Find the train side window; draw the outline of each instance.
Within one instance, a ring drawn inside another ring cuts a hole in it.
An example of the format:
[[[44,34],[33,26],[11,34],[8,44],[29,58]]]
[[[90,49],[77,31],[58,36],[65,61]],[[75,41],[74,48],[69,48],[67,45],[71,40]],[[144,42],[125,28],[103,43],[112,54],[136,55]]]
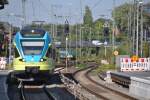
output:
[[[18,48],[14,48],[14,52],[15,50],[14,54],[16,58],[19,57],[19,53],[17,49]]]

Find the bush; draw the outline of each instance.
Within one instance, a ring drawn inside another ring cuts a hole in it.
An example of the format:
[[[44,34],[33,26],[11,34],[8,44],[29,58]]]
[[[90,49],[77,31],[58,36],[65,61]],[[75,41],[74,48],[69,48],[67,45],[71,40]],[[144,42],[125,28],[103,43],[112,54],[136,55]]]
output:
[[[115,65],[111,64],[107,64],[109,65],[105,64],[100,66],[95,70],[97,74],[98,73],[102,73],[105,72],[109,70],[115,70]]]
[[[78,67],[78,69],[84,69],[86,66],[87,65],[83,63],[79,63],[79,65],[78,63],[76,67]]]

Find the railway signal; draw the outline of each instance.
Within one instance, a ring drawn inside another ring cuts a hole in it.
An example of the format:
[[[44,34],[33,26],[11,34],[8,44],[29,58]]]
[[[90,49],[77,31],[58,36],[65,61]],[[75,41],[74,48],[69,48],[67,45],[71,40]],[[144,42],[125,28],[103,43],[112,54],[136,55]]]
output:
[[[67,36],[69,33],[69,23],[67,19],[66,18],[65,25],[64,31]]]
[[[68,45],[68,41],[69,29],[69,23],[67,19],[66,18],[65,25],[65,30],[64,31],[66,36],[66,71],[67,73],[67,69],[68,65],[67,66],[68,62],[67,55],[68,50],[68,46],[67,45]]]

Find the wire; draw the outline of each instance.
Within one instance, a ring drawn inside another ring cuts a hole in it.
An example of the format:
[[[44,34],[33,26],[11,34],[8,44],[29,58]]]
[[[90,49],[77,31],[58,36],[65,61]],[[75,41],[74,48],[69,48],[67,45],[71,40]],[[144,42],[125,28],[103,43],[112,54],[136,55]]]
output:
[[[39,1],[40,4],[44,10],[44,12],[46,12],[50,18],[52,15],[50,12],[51,11],[49,7],[48,9],[47,5],[46,7],[44,3],[43,5],[43,2],[40,0]],[[48,18],[47,20],[49,20]],[[50,1],[51,0],[49,0],[49,1]]]
[[[46,7],[41,0],[39,0],[39,2],[43,9],[44,7],[45,11],[45,12],[49,12],[50,11],[48,7],[47,9],[47,5]],[[48,14],[49,16],[49,13]]]
[[[33,16],[36,20],[35,13],[35,7],[33,2],[32,0],[32,6],[33,12]]]
[[[104,0],[99,0],[99,1],[95,3],[91,9],[93,10],[95,8]]]

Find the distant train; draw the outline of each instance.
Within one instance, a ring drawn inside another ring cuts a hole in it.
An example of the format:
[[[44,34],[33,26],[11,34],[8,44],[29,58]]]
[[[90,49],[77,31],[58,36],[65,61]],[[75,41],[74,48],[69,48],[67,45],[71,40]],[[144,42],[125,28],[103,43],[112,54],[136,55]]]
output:
[[[13,72],[12,73],[16,75],[24,73],[27,74],[42,74],[49,73],[53,72],[54,66],[53,60],[50,55],[51,53],[52,38],[51,37],[49,33],[41,29],[31,28],[25,28],[27,29],[23,29],[19,32],[17,32],[14,38],[13,44],[14,44],[14,53],[13,67]]]

